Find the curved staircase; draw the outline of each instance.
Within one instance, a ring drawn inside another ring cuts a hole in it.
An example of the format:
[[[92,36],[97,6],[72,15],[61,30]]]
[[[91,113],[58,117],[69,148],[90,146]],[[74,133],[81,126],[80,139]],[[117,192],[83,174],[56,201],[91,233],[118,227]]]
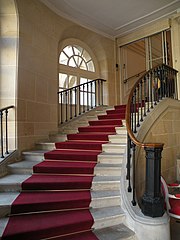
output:
[[[54,143],[38,144],[42,149],[23,153],[24,157],[24,161],[12,164],[8,166],[10,174],[0,180],[1,197],[5,202],[0,202],[1,206],[1,239],[36,240],[48,239],[61,240],[102,240],[135,239],[134,233],[123,224],[125,221],[125,214],[121,208],[120,183],[121,165],[126,145],[126,130],[123,125],[123,121],[125,113],[125,105],[121,106],[116,106],[115,109],[107,110],[105,115],[101,113],[97,118],[91,115],[88,127],[83,123],[79,122],[78,133],[72,133],[74,129],[68,129],[70,133],[65,136],[57,135],[52,137],[58,142]]]

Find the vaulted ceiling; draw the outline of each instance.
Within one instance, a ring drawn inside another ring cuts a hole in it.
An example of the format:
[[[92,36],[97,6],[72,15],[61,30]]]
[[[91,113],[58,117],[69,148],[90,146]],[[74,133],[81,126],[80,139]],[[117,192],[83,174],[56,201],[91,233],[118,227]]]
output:
[[[41,0],[45,5],[58,14],[75,22],[85,27],[89,28],[102,34],[112,38],[120,36],[133,30],[152,22],[156,19],[160,19],[177,12],[180,12],[180,0]]]

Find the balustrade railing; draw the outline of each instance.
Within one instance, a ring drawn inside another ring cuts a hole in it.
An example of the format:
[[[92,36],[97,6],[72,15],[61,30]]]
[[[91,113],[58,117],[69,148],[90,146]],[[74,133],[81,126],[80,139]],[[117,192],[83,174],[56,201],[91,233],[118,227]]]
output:
[[[68,89],[61,91],[58,92],[59,98],[59,102],[60,110],[59,108],[60,116],[60,122],[61,124],[70,120],[98,106],[100,106],[104,104],[104,93],[103,89],[104,85],[102,84],[107,80],[101,79],[95,79]]]
[[[0,109],[0,118],[1,134],[1,158],[4,158],[5,156],[5,154],[9,154],[9,144],[8,129],[9,129],[8,126],[8,115],[9,109],[11,109],[15,107],[11,105],[12,106],[10,106],[3,108]]]
[[[163,215],[164,211],[164,202],[161,192],[161,183],[160,179],[161,173],[161,153],[163,149],[163,143],[142,143],[136,138],[136,134],[141,123],[150,111],[156,106],[158,102],[164,98],[168,97],[172,98],[177,99],[177,77],[176,79],[177,71],[169,66],[163,64],[156,67],[148,71],[139,78],[132,89],[130,93],[129,98],[126,109],[126,123],[128,134],[127,170],[128,192],[133,191],[132,198],[132,203],[134,207],[136,204],[136,152],[137,147],[144,148],[146,156],[146,168],[145,191],[142,197],[141,205],[141,209],[144,215],[155,217],[159,217]]]

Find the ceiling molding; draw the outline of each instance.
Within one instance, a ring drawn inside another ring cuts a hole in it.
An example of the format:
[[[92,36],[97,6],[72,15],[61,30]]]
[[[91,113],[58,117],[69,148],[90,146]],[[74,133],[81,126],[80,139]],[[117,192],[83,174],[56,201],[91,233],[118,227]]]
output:
[[[178,12],[180,8],[180,0],[158,0],[152,0],[147,2],[142,0],[126,0],[124,3],[117,0],[110,2],[107,0],[102,0],[102,2],[93,0],[92,1],[86,0],[66,1],[68,0],[39,0],[43,3],[49,8],[57,14],[79,25],[109,38],[113,39],[124,35],[156,21],[160,19],[167,18],[174,14]],[[137,9],[133,9],[133,5],[137,7],[143,6],[142,8],[138,8],[138,13]],[[128,3],[133,3],[129,6]],[[103,9],[98,8],[101,6]]]

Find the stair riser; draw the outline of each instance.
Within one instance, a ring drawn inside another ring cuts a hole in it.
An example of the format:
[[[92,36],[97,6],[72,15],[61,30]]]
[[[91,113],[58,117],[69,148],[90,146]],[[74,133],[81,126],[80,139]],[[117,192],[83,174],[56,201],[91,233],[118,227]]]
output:
[[[43,154],[38,155],[24,154],[23,157],[24,160],[27,161],[37,161],[37,163],[43,161],[44,159],[44,154],[42,155]]]
[[[92,190],[97,191],[109,190],[110,191],[115,190],[115,191],[120,189],[120,181],[110,182],[111,181],[107,182],[93,182],[92,185]]]
[[[113,135],[109,136],[109,141],[112,143],[116,143],[125,144],[123,145],[127,144],[127,137],[124,135],[120,136],[122,135],[118,136],[120,135]]]
[[[94,224],[92,228],[96,229],[95,230],[104,228],[114,226],[122,223],[126,220],[125,219],[124,215],[118,215],[116,216],[110,217],[99,219],[101,220],[95,220]]]
[[[8,166],[8,170],[9,174],[32,174],[33,172],[32,168],[15,168],[11,167],[13,168],[9,167]]]
[[[96,168],[94,170],[94,174],[97,176],[120,176],[121,174],[121,169],[119,168],[113,168],[115,169],[109,168],[104,169]]]
[[[37,143],[36,145],[36,149],[41,150],[48,150],[46,151],[50,150],[48,151],[55,149],[55,144],[53,143],[45,143],[47,144],[41,143]]]
[[[91,205],[90,203],[90,207],[95,208],[111,207],[114,206],[120,206],[121,202],[120,200],[120,196],[118,196],[114,197],[104,198],[92,199]]]
[[[98,156],[98,161],[99,163],[110,164],[117,164],[122,163],[123,159],[123,154],[121,157],[121,155],[117,157],[109,156],[105,156],[102,155]]]
[[[21,190],[21,184],[17,183],[19,184],[15,183],[17,184],[12,184],[6,183],[8,184],[1,184],[0,187],[0,191],[5,192],[20,192]]]
[[[60,136],[56,135],[58,136],[50,136],[50,141],[55,142],[62,142],[67,140],[67,136]],[[76,132],[75,131],[75,133],[76,133]]]
[[[120,204],[120,195],[118,196],[114,196],[102,198],[101,197],[97,198],[93,198],[90,205],[91,208],[100,208],[104,207],[119,206]],[[0,207],[0,217],[4,217],[10,214],[11,212],[11,206],[9,202],[9,205],[7,201],[7,205],[4,205]],[[58,208],[57,210],[59,210]]]
[[[0,207],[0,218],[2,218],[10,214],[11,210],[10,204],[9,206],[6,206]]]
[[[106,145],[102,146],[102,148],[103,152],[108,153],[118,153],[123,154],[124,152],[124,148],[122,148],[119,146],[107,146],[109,145],[105,146]]]

